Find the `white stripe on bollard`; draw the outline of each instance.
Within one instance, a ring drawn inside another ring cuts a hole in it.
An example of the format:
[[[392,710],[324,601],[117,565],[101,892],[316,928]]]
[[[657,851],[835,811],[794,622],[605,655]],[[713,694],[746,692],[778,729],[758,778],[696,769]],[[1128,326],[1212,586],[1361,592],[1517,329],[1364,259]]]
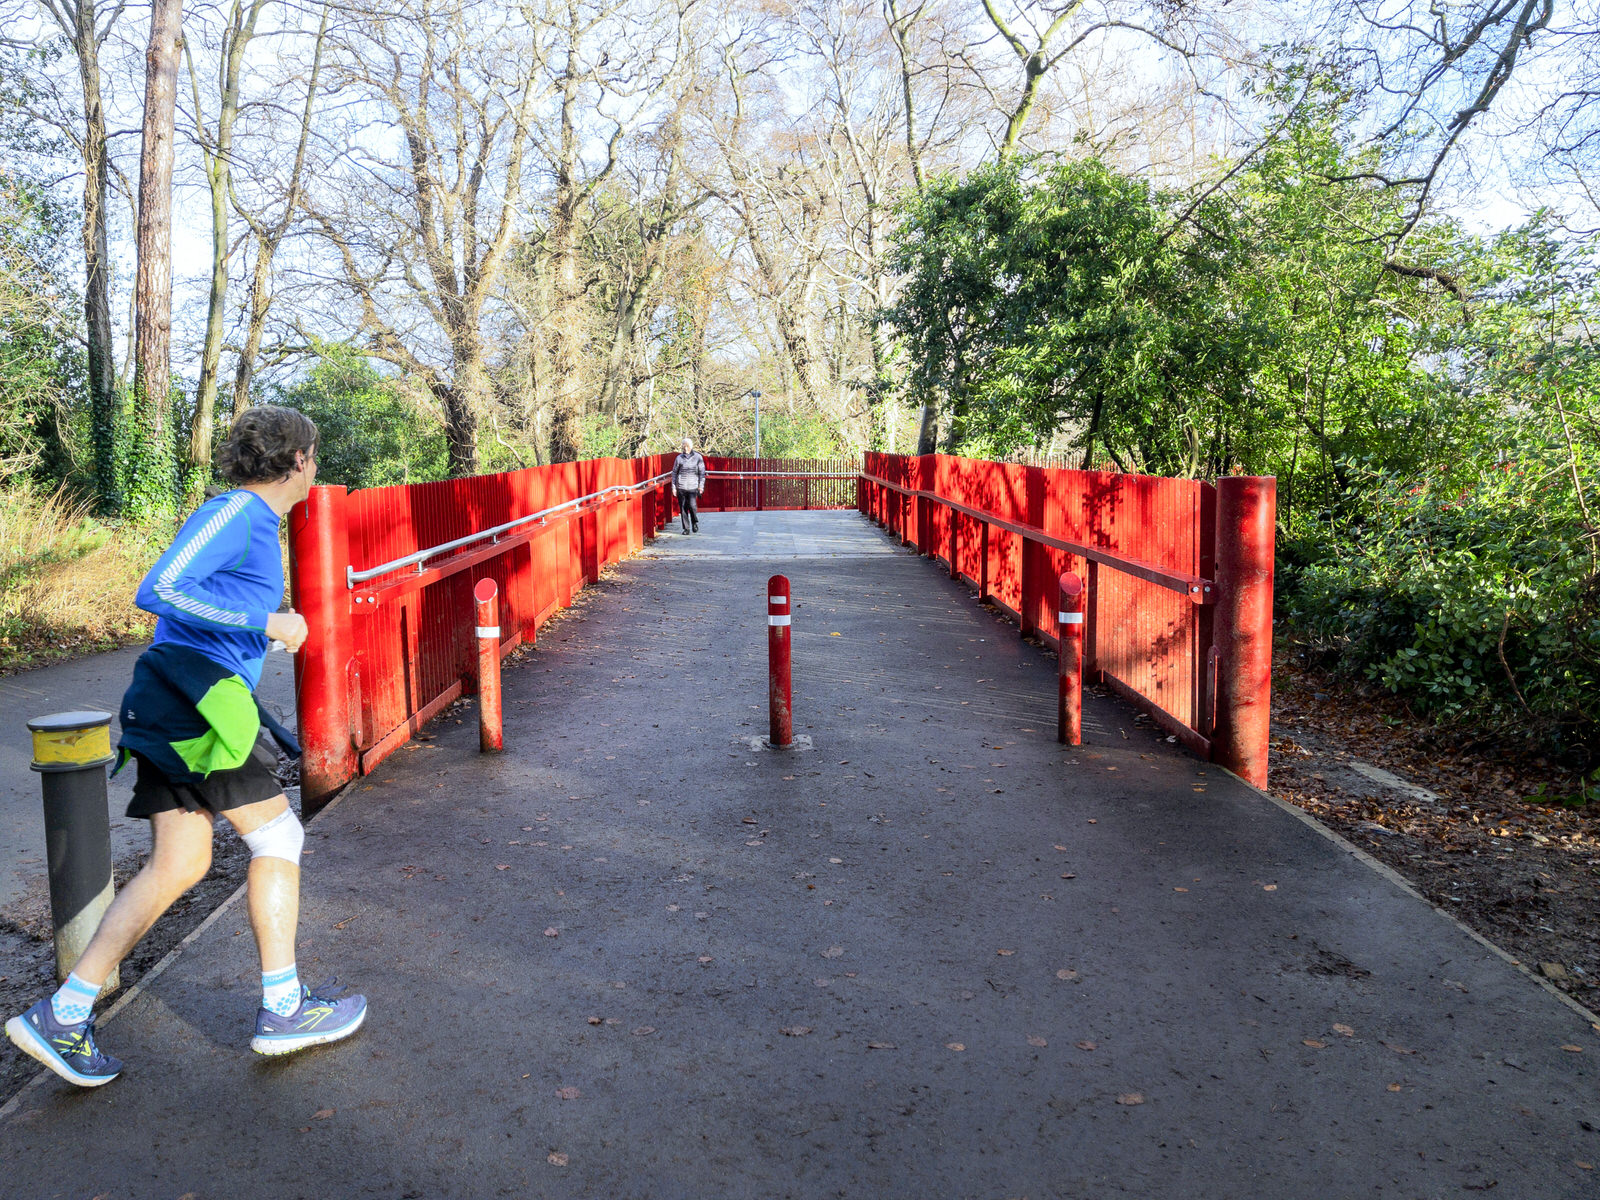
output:
[[[769,615],[769,626],[789,626],[791,622],[789,615]]]
[[[1082,624],[1084,620],[1084,614],[1073,612],[1059,612],[1058,616],[1061,624]]]
[[[789,600],[789,597],[780,595],[769,595],[769,602],[776,604],[787,604]]]
[[[497,639],[502,635],[499,627],[492,627],[476,626],[476,636],[479,638],[493,638]]]

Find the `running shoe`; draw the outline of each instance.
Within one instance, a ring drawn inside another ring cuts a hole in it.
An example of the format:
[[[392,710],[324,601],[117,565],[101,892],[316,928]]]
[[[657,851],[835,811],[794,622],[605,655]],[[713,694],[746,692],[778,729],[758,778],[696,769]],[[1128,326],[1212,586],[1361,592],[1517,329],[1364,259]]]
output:
[[[124,1067],[121,1061],[100,1051],[95,1042],[93,1016],[76,1024],[64,1024],[56,1020],[50,998],[46,997],[22,1014],[7,1021],[5,1027],[6,1036],[23,1051],[62,1078],[80,1087],[99,1087],[115,1079]]]
[[[367,1014],[366,998],[359,994],[339,996],[345,989],[333,986],[337,980],[330,980],[315,993],[302,984],[302,999],[298,1008],[288,1016],[282,1016],[262,1007],[258,1012],[256,1034],[251,1043],[252,1050],[263,1055],[281,1055],[309,1047],[338,1041],[353,1034],[363,1023]]]

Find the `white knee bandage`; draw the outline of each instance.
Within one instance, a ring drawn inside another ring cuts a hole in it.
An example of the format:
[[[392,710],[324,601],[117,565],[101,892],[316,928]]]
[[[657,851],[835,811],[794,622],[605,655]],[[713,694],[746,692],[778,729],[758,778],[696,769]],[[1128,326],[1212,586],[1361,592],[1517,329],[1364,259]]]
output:
[[[298,865],[304,840],[304,828],[291,809],[286,811],[250,833],[242,835],[244,841],[251,851],[252,859],[260,857],[276,857]]]

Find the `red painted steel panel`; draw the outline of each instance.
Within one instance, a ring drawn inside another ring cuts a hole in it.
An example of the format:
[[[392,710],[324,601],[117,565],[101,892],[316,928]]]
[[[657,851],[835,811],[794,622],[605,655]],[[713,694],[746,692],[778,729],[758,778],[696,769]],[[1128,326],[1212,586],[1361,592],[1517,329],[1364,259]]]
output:
[[[477,651],[471,633],[472,589],[479,580],[494,579],[499,592],[501,625],[508,641],[534,642],[538,627],[606,567],[639,548],[675,515],[668,484],[648,492],[623,497],[573,517],[553,519],[540,535],[508,547],[506,553],[435,581],[390,603],[352,605],[352,642],[361,684],[357,689],[356,738],[364,752],[411,724],[446,692],[475,686]],[[350,565],[358,572],[608,487],[634,485],[670,471],[674,452],[631,460],[599,459],[454,480],[370,489],[351,494],[346,502]],[[849,508],[858,505],[854,460],[720,459],[707,460],[715,468],[851,475],[846,479],[709,481],[707,508]]]
[[[924,551],[949,562],[951,521],[955,522],[955,569],[1018,618],[1023,633],[1038,631],[1053,641],[1055,584],[1063,572],[1079,573],[1088,583],[1085,652],[1091,679],[1103,672],[1204,738],[1210,737],[1210,687],[1205,665],[1212,642],[1213,608],[1168,587],[1078,557],[938,504],[944,498],[1097,550],[1208,580],[1213,577],[1217,553],[1216,489],[1201,481],[1022,466],[943,456],[914,457],[868,453],[863,470],[891,482],[934,494],[908,507],[894,490],[868,482],[867,511],[891,532],[912,540]],[[919,538],[917,520],[927,527]]]

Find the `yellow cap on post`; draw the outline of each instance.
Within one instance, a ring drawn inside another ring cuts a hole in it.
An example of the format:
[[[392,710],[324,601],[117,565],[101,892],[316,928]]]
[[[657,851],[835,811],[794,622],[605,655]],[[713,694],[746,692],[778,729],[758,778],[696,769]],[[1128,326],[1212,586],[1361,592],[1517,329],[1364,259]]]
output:
[[[56,714],[30,720],[28,724],[33,740],[32,770],[46,772],[86,769],[103,766],[112,761],[110,738],[111,714],[97,711],[80,711]]]

